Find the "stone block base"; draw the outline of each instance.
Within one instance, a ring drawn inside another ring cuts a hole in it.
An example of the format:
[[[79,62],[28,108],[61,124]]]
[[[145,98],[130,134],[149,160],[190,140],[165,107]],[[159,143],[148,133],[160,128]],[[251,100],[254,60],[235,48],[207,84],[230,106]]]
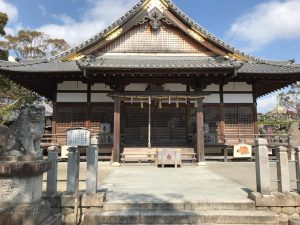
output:
[[[51,211],[51,206],[49,202],[43,200],[39,202],[28,206],[24,205],[9,206],[0,208],[0,225],[16,224],[21,225],[39,225],[49,218]]]
[[[29,205],[35,202],[40,202],[42,195],[42,189],[43,175],[50,167],[50,163],[46,161],[10,161],[6,162],[0,161],[0,188],[1,186],[0,195],[0,207],[3,206],[5,207],[9,205],[13,206],[16,205]]]
[[[249,194],[249,198],[255,201],[255,204],[258,210],[267,210],[275,212],[279,217],[279,225],[291,225],[289,224],[296,225],[296,224],[300,225],[300,219],[299,215],[300,211],[300,196],[298,193],[294,192],[289,193],[285,194],[279,193],[272,193],[269,195],[263,195],[259,193],[255,192]]]
[[[50,217],[44,222],[40,225],[62,225],[62,216],[61,214],[57,214],[55,215],[54,215]]]
[[[300,218],[293,218],[289,220],[289,225],[300,225]]]
[[[276,193],[272,193],[269,195],[263,195],[259,193],[255,192],[253,192],[249,194],[249,198],[255,201],[256,206],[259,207],[299,207],[300,205],[300,196],[298,193],[294,192],[288,193],[289,194]]]
[[[111,167],[120,167],[122,165],[118,162],[113,162],[111,165]]]
[[[106,193],[102,192],[99,192],[94,195],[88,195],[84,193],[79,195],[79,207],[88,208],[93,207],[97,207],[101,208],[103,207],[103,203],[105,199]],[[62,207],[74,207],[74,205],[75,197],[72,195],[64,194],[63,196],[62,194],[61,203]]]

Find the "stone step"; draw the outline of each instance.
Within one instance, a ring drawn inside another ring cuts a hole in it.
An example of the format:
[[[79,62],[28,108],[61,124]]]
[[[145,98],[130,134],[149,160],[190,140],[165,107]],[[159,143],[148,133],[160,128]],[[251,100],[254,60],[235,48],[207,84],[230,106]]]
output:
[[[62,215],[60,214],[55,214],[57,215],[53,215],[43,222],[41,225],[62,225]]]
[[[162,202],[132,202],[116,201],[104,202],[104,207],[103,205],[105,211],[124,210],[189,210],[193,211],[204,210],[255,210],[255,205],[254,201],[248,200],[243,201],[235,202]]]
[[[175,210],[167,210],[155,211],[151,210],[147,211],[132,210],[126,211],[104,211],[88,210],[85,215],[84,222],[86,224],[93,225],[114,224],[185,224],[247,224],[261,224],[259,225],[268,224],[278,224],[279,220],[277,214],[267,211],[226,210],[213,210],[191,211],[183,210],[185,211]]]
[[[206,223],[203,223],[199,224],[179,224],[182,225],[217,225],[215,224],[209,223],[210,224]],[[217,224],[218,225],[258,225],[256,224]],[[155,224],[158,225],[179,225],[177,224]],[[150,225],[148,224],[133,224],[136,225]],[[273,223],[275,224],[267,224],[270,225],[278,225],[278,223]],[[125,225],[123,224],[113,224],[116,225]],[[94,225],[92,224],[83,224],[86,225]],[[101,224],[104,225],[112,225],[110,224]],[[132,224],[126,224],[129,225],[134,225]]]

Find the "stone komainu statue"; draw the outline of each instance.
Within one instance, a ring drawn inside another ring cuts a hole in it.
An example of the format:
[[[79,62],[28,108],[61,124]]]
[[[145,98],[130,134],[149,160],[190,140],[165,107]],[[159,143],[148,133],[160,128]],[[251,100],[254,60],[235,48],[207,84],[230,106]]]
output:
[[[45,107],[38,105],[30,105],[24,107],[21,111],[17,119],[14,124],[9,127],[4,126],[0,126],[0,155],[9,156],[41,156],[42,154],[40,147],[40,141],[44,133],[45,123]]]

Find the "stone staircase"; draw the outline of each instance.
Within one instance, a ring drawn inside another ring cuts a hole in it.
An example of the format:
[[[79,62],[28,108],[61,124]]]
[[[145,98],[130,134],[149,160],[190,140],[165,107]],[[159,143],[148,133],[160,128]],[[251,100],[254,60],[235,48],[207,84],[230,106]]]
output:
[[[265,225],[278,225],[279,221],[278,217],[275,213],[268,211],[257,211],[253,202],[246,201],[244,202],[222,202],[218,203],[188,202],[159,202],[155,203],[137,202],[105,202],[104,207],[102,211],[96,210],[88,210],[85,215],[84,220],[84,225],[107,225],[111,224],[115,225],[124,224],[132,224],[141,225],[152,224],[159,225],[172,224],[199,225],[197,224],[210,225],[216,224],[239,225],[252,225],[256,224]]]

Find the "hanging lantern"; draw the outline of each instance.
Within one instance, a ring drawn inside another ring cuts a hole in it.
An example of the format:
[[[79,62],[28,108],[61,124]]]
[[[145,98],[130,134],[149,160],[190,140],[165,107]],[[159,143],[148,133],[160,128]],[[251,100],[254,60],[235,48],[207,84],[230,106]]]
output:
[[[162,100],[159,100],[159,109],[162,109]]]
[[[171,97],[169,95],[169,102],[168,102],[170,106],[171,102]]]
[[[176,108],[179,108],[179,102],[177,97],[176,104]]]
[[[141,106],[142,110],[144,107],[144,102],[145,101],[141,100]]]

